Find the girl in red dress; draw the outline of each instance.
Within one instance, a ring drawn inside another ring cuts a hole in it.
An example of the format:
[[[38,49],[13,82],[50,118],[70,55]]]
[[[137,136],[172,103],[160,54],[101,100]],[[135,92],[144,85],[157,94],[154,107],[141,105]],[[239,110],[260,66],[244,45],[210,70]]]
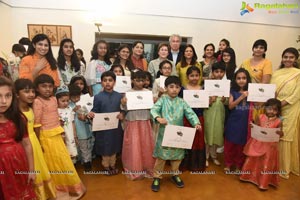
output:
[[[0,77],[0,156],[0,199],[13,200],[17,199],[28,200],[35,199],[35,194],[33,189],[33,185],[35,178],[33,159],[32,147],[28,136],[26,124],[26,119],[19,109],[16,97],[13,88],[13,83],[8,79],[4,77]]]

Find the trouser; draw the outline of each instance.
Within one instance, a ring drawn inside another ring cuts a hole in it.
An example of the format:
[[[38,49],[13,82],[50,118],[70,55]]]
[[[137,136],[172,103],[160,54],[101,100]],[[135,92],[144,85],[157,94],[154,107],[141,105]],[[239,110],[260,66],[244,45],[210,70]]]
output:
[[[171,171],[168,173],[165,171],[164,170],[166,160],[163,160],[159,158],[156,158],[155,164],[154,167],[154,178],[162,178],[162,174],[171,174],[176,175],[180,174],[179,167],[182,160],[170,160],[171,166]]]
[[[214,144],[215,145],[206,145],[206,158],[207,160],[210,156],[212,159],[216,159],[217,157],[217,155],[216,150],[218,146]]]

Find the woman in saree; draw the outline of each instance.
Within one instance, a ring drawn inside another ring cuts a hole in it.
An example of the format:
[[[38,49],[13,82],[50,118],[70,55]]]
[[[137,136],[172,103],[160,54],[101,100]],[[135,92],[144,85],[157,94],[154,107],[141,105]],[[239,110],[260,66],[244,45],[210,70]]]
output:
[[[300,131],[299,127],[300,121],[300,70],[296,60],[299,58],[299,52],[294,48],[291,47],[284,50],[282,54],[282,59],[280,69],[274,72],[273,77],[272,75],[271,83],[276,84],[276,98],[281,101],[282,109],[283,127],[282,125],[284,136],[280,139],[279,146],[279,162],[280,176],[287,179],[289,178],[289,174],[292,173],[299,176],[300,175],[299,156],[299,143]]]

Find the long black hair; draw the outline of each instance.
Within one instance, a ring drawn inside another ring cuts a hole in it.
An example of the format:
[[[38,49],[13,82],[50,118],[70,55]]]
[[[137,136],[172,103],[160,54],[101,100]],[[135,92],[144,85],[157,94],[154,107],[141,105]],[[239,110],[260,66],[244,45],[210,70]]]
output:
[[[249,73],[246,69],[242,68],[238,69],[234,75],[234,77],[232,81],[232,84],[231,89],[235,91],[240,91],[241,88],[240,87],[237,83],[236,78],[239,73],[244,73],[246,76],[247,82],[244,88],[242,89],[245,91],[249,90],[248,89],[248,84],[251,83],[251,78]]]
[[[11,120],[14,124],[16,128],[16,132],[15,141],[20,142],[18,141],[22,141],[25,132],[26,134],[27,130],[27,120],[25,116],[22,113],[19,108],[15,91],[13,84],[13,82],[7,78],[3,76],[1,76],[0,79],[0,87],[4,86],[8,86],[11,90],[12,94],[12,102],[8,109],[4,112],[4,116],[9,120]]]
[[[86,62],[84,57],[83,56],[83,51],[79,48],[75,50],[75,52],[79,52],[81,55],[82,56],[80,60],[81,61],[86,65]]]
[[[65,70],[66,61],[63,50],[63,47],[65,43],[71,43],[72,45],[73,52],[71,56],[71,70],[75,69],[73,70],[76,72],[78,72],[79,71],[81,66],[80,63],[80,62],[76,54],[73,41],[67,37],[60,42],[60,46],[58,54],[57,63],[59,69],[65,71],[66,69]]]
[[[183,54],[181,58],[181,67],[186,67],[188,64],[184,55],[185,51],[187,48],[191,48],[193,52],[193,55],[190,65],[195,65],[197,62],[198,57],[197,56],[195,49],[193,46],[194,45],[188,44],[184,47],[183,52]]]
[[[118,49],[118,55],[116,59],[113,64],[122,64],[120,63],[121,59],[119,54],[121,51],[121,50],[126,48],[130,51],[128,52],[132,52],[131,51],[130,47],[126,44],[121,44]],[[126,61],[125,65],[128,69],[129,70],[131,71],[135,69],[135,68],[130,58],[130,53],[129,54],[128,59]]]
[[[99,57],[97,49],[98,49],[98,45],[101,44],[101,43],[106,45],[107,51],[107,52],[104,57],[104,62],[105,60],[106,64],[110,65],[111,63],[110,58],[109,60],[110,56],[109,47],[108,43],[104,40],[100,40],[96,42],[93,46],[93,48],[91,52],[91,56],[92,56],[90,60],[98,60]]]
[[[224,53],[228,53],[230,56],[230,60],[227,66],[226,67],[226,75],[228,80],[232,80],[233,79],[235,70],[237,66],[236,65],[236,58],[235,51],[231,48],[230,47],[225,49],[224,49],[222,53],[222,58],[221,62],[225,63],[223,59],[223,57]]]
[[[34,54],[36,50],[34,46],[35,45],[40,41],[47,40],[49,47],[49,49],[45,57],[48,62],[49,63],[52,70],[56,70],[57,68],[57,64],[52,51],[51,44],[50,40],[47,35],[43,34],[38,34],[33,37],[31,45],[29,45],[28,50],[28,55],[32,55]]]
[[[85,78],[81,75],[75,75],[77,76],[73,76],[70,81],[70,82],[69,86],[70,85],[76,84],[74,83],[78,80],[82,80],[84,84],[84,89],[83,87],[82,93],[85,94],[89,93],[88,86]]]

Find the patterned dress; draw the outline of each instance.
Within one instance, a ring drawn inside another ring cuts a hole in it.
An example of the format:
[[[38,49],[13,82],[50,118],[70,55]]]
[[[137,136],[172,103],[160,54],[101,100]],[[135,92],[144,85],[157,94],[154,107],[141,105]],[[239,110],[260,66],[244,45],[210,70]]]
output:
[[[105,61],[99,60],[92,60],[88,65],[86,69],[85,76],[86,82],[87,80],[87,85],[92,86],[93,94],[93,96],[99,93],[102,89],[101,80],[101,76],[104,72],[109,70],[110,69],[110,65],[108,65]]]

